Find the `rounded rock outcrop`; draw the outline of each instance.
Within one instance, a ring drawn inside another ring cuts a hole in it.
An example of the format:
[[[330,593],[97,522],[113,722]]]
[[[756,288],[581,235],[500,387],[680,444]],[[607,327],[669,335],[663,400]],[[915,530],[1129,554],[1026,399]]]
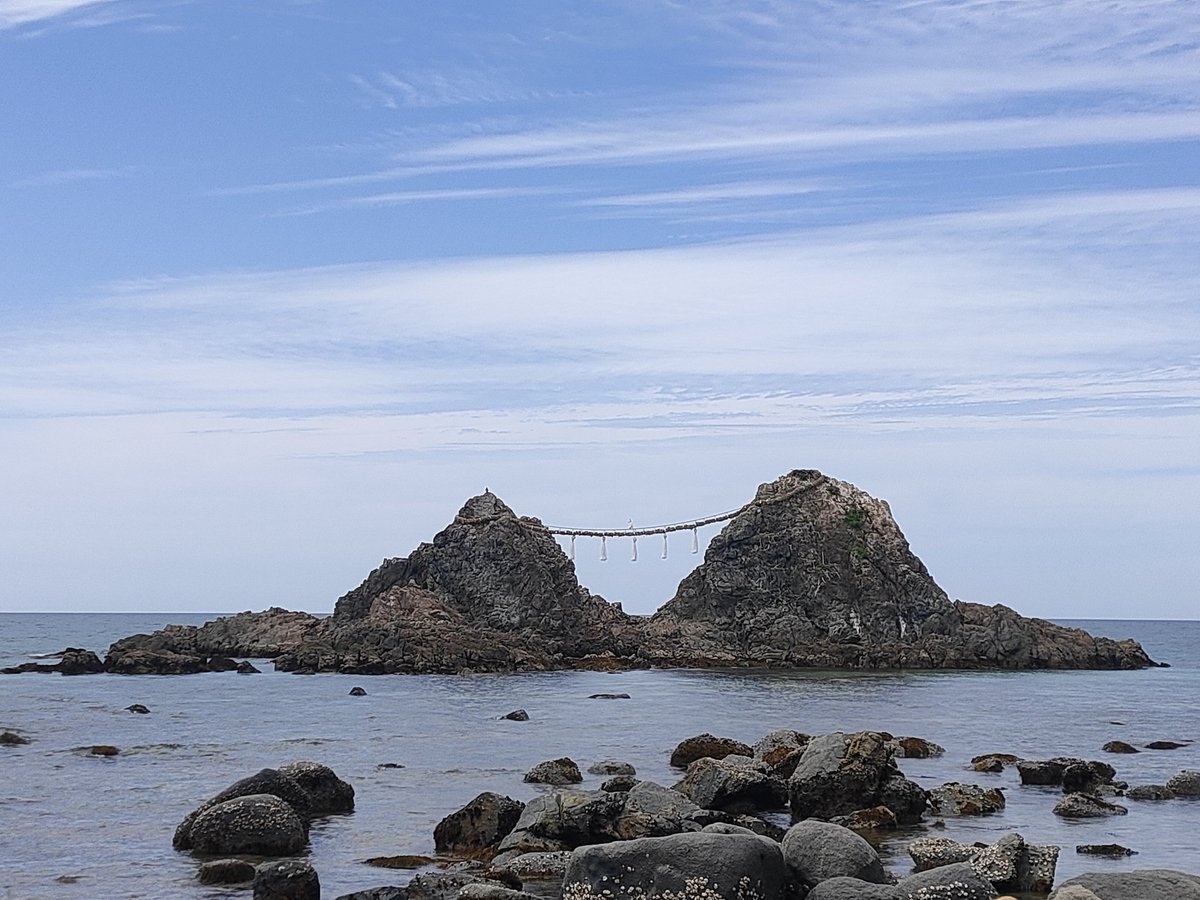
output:
[[[679,768],[686,768],[692,763],[702,758],[723,759],[728,756],[735,755],[751,757],[754,752],[752,748],[742,742],[726,737],[719,737],[705,733],[684,739],[673,751],[670,758],[670,765]]]
[[[582,775],[577,764],[569,758],[564,757],[558,759],[545,761],[538,764],[524,775],[523,780],[528,783],[555,785],[560,785],[576,784],[582,782]]]
[[[190,834],[191,849],[200,854],[224,855],[286,856],[303,851],[307,843],[307,829],[303,821],[289,804],[272,794],[251,794],[216,803],[200,812],[191,823]]]
[[[876,884],[885,884],[888,880],[878,854],[868,842],[855,832],[841,826],[810,819],[793,825],[784,836],[782,843],[783,858],[790,874],[798,882],[810,888],[827,879],[844,876]]]
[[[434,830],[435,848],[438,853],[478,855],[486,851],[494,850],[513,829],[525,808],[525,804],[512,798],[493,792],[484,792],[477,796],[462,808],[442,819]]]

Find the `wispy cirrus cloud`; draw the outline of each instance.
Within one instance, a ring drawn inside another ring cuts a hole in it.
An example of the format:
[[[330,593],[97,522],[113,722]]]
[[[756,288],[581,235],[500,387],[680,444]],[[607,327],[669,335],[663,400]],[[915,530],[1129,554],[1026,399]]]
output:
[[[10,183],[11,187],[21,188],[57,186],[89,181],[105,181],[132,177],[137,171],[137,167],[131,166],[110,168],[83,168],[60,170],[45,172],[19,179]]]
[[[116,0],[0,0],[0,30],[6,29],[55,18],[83,10],[93,11]]]

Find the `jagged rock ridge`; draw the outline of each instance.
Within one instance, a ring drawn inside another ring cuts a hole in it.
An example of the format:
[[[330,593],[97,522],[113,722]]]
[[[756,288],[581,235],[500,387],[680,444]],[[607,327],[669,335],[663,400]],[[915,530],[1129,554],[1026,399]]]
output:
[[[520,517],[489,491],[468,501],[449,526],[406,558],[388,559],[361,584],[338,600],[333,615],[324,619],[278,610],[236,616],[197,628],[174,627],[115,643],[105,665],[118,672],[121,654],[156,652],[275,656],[277,668],[294,671],[332,670],[356,673],[498,671],[666,666],[832,667],[837,668],[1134,668],[1155,665],[1135,642],[1108,640],[1019,615],[1007,608],[950,601],[909,547],[885,503],[848,484],[812,470],[796,470],[760,487],[755,497],[710,543],[703,564],[681,582],[675,596],[650,618],[631,616],[579,585],[572,563],[538,518]]]

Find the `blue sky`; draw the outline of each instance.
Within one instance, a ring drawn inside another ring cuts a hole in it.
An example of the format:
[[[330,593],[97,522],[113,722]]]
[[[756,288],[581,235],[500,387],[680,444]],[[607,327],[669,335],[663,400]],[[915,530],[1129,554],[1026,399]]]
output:
[[[447,523],[464,499],[488,485],[520,513],[565,526],[615,527],[687,520],[742,505],[758,485],[792,468],[819,468],[888,500],[913,547],[950,595],[1052,617],[1200,617],[1195,567],[1200,520],[1200,6],[1188,0],[923,0],[919,2],[553,2],[413,3],[0,0],[0,609],[224,611],[277,605],[325,611],[384,557],[404,555]],[[626,547],[579,546],[580,579],[633,612],[652,612],[696,561],[682,536],[662,562],[657,542],[631,564]]]

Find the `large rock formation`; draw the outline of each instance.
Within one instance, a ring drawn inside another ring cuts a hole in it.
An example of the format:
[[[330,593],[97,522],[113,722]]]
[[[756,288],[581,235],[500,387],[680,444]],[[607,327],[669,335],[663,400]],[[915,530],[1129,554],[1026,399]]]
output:
[[[449,526],[406,558],[388,559],[358,587],[340,598],[328,619],[277,609],[220,619],[200,627],[175,626],[115,643],[105,664],[109,671],[208,671],[210,657],[274,656],[279,670],[375,674],[671,666],[724,667],[943,668],[1131,668],[1155,665],[1135,642],[1109,640],[1022,616],[1005,607],[951,602],[910,549],[885,502],[814,470],[796,470],[764,486],[710,543],[703,564],[682,581],[675,596],[650,618],[633,617],[579,585],[571,562],[538,518],[520,517],[489,491],[468,501]]]
[[[654,664],[673,664],[853,668],[1136,668],[1153,664],[1135,642],[1095,638],[1082,631],[1019,616],[1007,607],[951,602],[910,548],[885,503],[848,484],[812,470],[797,470],[760,487],[755,498],[710,543],[703,564],[684,579],[673,598],[649,620],[643,654]]]
[[[551,533],[535,518],[519,517],[494,494],[487,492],[468,501],[447,528],[405,558],[387,560],[358,587],[338,600],[333,615],[307,633],[303,642],[276,661],[279,668],[337,669],[348,673],[498,671],[562,668],[582,664],[592,656],[630,657],[637,643],[637,621],[579,585],[573,566]]]

